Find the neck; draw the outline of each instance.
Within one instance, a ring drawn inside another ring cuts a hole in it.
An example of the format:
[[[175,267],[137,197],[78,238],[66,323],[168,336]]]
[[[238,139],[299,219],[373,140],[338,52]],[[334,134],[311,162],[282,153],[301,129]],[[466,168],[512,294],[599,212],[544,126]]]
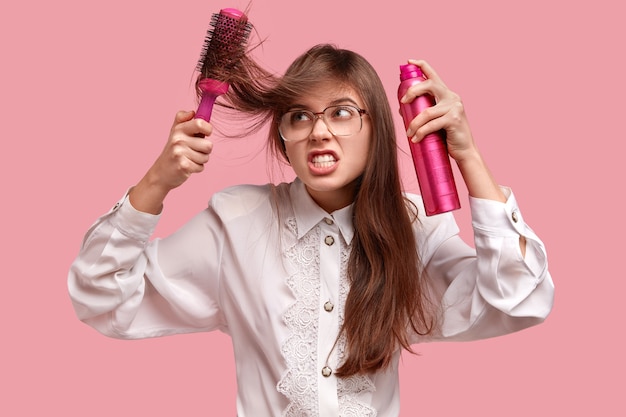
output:
[[[325,191],[312,190],[307,186],[307,191],[313,200],[323,209],[329,214],[348,206],[354,202],[354,187],[339,189],[341,190]]]

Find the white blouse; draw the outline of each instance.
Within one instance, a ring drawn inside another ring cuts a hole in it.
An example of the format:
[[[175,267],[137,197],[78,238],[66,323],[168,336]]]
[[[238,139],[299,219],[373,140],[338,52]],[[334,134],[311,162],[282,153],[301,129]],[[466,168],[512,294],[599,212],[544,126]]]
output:
[[[315,204],[298,178],[291,184],[231,187],[212,196],[209,206],[175,233],[163,239],[149,240],[160,217],[136,211],[125,197],[91,227],[85,237],[79,254],[70,269],[68,280],[70,296],[79,318],[107,336],[126,339],[146,338],[189,332],[220,330],[232,336],[238,379],[237,406],[238,416],[369,416],[392,417],[399,416],[398,351],[390,368],[375,374],[338,378],[333,373],[344,356],[345,339],[334,344],[344,316],[344,305],[349,288],[346,272],[353,234],[350,206],[329,214]],[[423,263],[441,295],[444,318],[441,332],[426,339],[413,334],[412,343],[436,340],[474,340],[513,332],[543,322],[552,308],[554,290],[543,244],[525,223],[510,189],[503,188],[509,200],[505,203],[470,198],[476,250],[461,241],[452,213],[425,218],[421,200],[417,195],[408,195],[420,209],[420,217],[413,227]],[[520,235],[527,239],[526,256],[522,256],[519,244]]]

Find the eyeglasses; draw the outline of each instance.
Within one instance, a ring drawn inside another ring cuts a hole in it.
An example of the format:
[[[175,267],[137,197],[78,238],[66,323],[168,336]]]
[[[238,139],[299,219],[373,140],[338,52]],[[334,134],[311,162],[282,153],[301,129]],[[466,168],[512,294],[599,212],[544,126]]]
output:
[[[339,105],[326,107],[322,112],[313,112],[301,109],[288,111],[281,117],[279,125],[279,132],[283,140],[292,142],[304,140],[311,134],[318,118],[322,119],[330,132],[335,136],[348,136],[356,134],[360,132],[362,128],[362,115],[367,114],[366,110],[350,105]]]

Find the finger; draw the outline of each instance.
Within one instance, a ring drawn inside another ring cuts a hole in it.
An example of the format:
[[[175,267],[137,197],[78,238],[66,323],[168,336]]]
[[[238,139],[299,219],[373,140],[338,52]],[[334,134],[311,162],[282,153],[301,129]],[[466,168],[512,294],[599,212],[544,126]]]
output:
[[[198,165],[204,166],[209,160],[210,156],[210,152],[203,152],[195,151],[191,150],[187,156],[188,159],[194,163]]]
[[[417,83],[410,87],[407,91],[405,95],[401,100],[402,103],[406,103],[411,102],[414,98],[425,94],[429,94],[433,96],[437,102],[447,97],[447,95],[451,92],[444,82],[431,66],[424,60],[408,59],[409,63],[417,66],[421,69],[425,79],[423,82]]]
[[[213,148],[213,142],[204,138],[192,137],[189,141],[188,145],[191,151],[204,155],[208,155],[212,152]]]
[[[183,131],[184,123],[188,122],[194,118],[195,112],[191,111],[186,111],[182,110],[177,112],[174,119],[171,129],[170,133],[170,137],[173,139],[174,136]]]
[[[172,172],[172,177],[178,177],[187,178],[194,173],[200,172],[204,169],[204,165],[209,161],[209,153],[195,151],[188,145],[188,141],[175,141],[169,150],[165,159],[164,160],[167,167],[168,165],[167,171]],[[201,141],[205,139],[195,139]]]
[[[187,135],[202,138],[211,135],[213,130],[212,125],[208,122],[200,118],[195,118],[182,125],[183,131]]]
[[[429,88],[430,80],[425,80],[420,82],[419,82],[412,85],[406,90],[404,96],[400,98],[400,103],[403,104],[411,103],[416,97],[429,93],[430,87]]]
[[[207,155],[211,153],[213,148],[213,143],[209,140],[191,135],[187,133],[183,130],[196,131],[192,128],[183,128],[184,125],[178,125],[171,134],[167,147],[171,149],[172,154],[175,156],[183,156],[188,158],[193,153]]]
[[[419,141],[427,135],[443,129],[450,134],[453,132],[469,132],[462,102],[456,101],[454,102],[449,102],[444,105],[433,107],[425,110],[424,118],[420,118],[422,112],[414,120],[416,124],[410,127],[416,128],[413,134],[413,141]],[[406,134],[411,137],[408,133]]]
[[[425,77],[426,78],[434,81],[440,83],[444,84],[442,79],[438,74],[428,62],[424,60],[409,59],[408,61],[410,64],[417,65],[422,71]]]
[[[416,116],[409,124],[407,131],[407,137],[412,138],[414,142],[418,141],[427,135],[439,129],[431,130],[433,128],[431,122],[434,120],[440,120],[447,114],[448,110],[447,106],[440,105],[438,106],[430,107],[425,109]]]
[[[190,120],[194,118],[195,112],[193,111],[187,111],[181,110],[176,113],[174,122],[173,124],[174,126],[179,124]]]

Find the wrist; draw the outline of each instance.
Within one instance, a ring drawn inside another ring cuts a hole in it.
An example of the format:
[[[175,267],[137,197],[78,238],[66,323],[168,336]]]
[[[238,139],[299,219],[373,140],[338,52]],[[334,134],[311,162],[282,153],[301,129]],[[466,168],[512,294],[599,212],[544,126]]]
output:
[[[462,176],[467,187],[469,195],[476,198],[480,198],[504,202],[506,198],[504,194],[495,180],[481,155],[477,150],[466,154],[463,158],[459,158],[456,162]]]
[[[464,166],[477,166],[484,165],[484,162],[482,156],[477,148],[473,147],[463,150],[459,150],[457,149],[449,151],[451,155],[456,162],[460,169]]]
[[[154,180],[148,172],[130,191],[129,194],[129,199],[131,204],[136,210],[152,214],[160,214],[162,210],[164,201],[169,191],[169,188],[163,187],[159,182]]]

